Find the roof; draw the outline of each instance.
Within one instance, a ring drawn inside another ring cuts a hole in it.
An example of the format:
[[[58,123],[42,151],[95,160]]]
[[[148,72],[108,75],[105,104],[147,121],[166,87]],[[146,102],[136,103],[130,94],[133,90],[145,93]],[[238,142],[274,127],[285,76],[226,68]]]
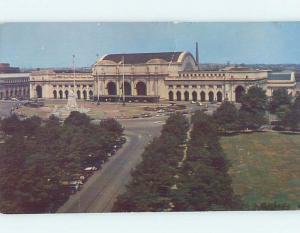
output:
[[[277,81],[284,80],[292,80],[292,75],[289,71],[289,73],[282,73],[284,72],[276,73],[271,72],[269,73],[268,74],[268,80],[279,80]]]
[[[0,77],[1,78],[22,78],[29,77],[30,73],[6,73],[2,74],[1,72]]]
[[[176,62],[178,61],[180,56],[180,55],[185,52],[160,52],[156,53],[140,53],[120,54],[108,54],[101,58],[101,60],[108,60],[113,61],[117,63],[120,63],[124,57],[125,64],[137,64],[146,63],[150,60],[155,59],[162,59],[166,61],[167,62],[172,62],[170,61]]]

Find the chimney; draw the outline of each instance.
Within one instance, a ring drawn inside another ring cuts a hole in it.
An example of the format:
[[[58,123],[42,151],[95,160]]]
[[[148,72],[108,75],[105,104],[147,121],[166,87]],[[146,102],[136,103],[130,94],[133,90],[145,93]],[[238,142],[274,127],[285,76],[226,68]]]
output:
[[[198,46],[198,42],[196,42],[196,61],[198,68],[199,66],[199,59]]]

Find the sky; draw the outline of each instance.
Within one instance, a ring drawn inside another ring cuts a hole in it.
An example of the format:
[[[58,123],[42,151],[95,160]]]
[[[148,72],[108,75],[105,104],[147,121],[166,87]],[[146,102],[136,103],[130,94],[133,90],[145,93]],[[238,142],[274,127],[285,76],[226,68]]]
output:
[[[94,22],[76,23],[0,23],[0,63],[5,62],[23,68],[71,67],[72,63],[72,55],[75,54],[76,67],[88,67],[95,63],[97,58],[109,53],[163,52],[170,51],[188,51],[195,54],[195,41],[199,43],[199,57],[200,63],[224,63],[228,62],[238,64],[242,63],[251,64],[263,63],[265,64],[300,63],[300,22],[273,22],[229,23],[185,22],[175,23],[169,22],[159,23],[151,22],[137,23],[131,22],[125,23],[100,23]]]

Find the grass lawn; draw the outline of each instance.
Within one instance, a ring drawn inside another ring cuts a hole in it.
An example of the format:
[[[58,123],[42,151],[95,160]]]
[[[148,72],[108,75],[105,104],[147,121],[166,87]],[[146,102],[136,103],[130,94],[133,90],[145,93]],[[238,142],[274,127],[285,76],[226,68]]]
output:
[[[258,133],[244,134],[233,136],[221,137],[221,143],[223,148],[232,165],[229,172],[232,177],[234,191],[244,200],[246,204],[252,205],[255,203],[269,202],[288,203],[292,209],[300,209],[300,135],[291,135],[272,132],[266,133]]]

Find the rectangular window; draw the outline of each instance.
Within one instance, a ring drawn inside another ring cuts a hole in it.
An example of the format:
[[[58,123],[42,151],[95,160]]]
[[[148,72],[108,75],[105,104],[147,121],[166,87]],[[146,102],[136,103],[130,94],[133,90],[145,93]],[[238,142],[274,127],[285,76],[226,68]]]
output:
[[[176,85],[176,88],[181,88],[181,85]]]
[[[217,88],[222,88],[222,85],[217,85]]]
[[[209,88],[213,88],[214,86],[213,85],[209,85]]]
[[[173,88],[173,85],[169,85],[169,88]]]
[[[192,85],[192,88],[197,88],[197,85]]]
[[[184,88],[188,88],[189,86],[188,85],[184,85]]]

